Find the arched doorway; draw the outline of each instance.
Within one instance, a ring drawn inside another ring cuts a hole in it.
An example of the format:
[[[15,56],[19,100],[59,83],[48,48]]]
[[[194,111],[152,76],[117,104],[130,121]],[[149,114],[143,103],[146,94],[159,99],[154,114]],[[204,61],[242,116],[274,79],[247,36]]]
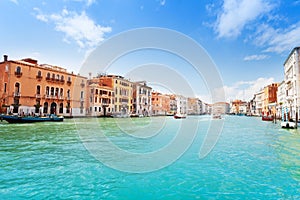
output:
[[[51,110],[50,108],[50,114],[56,114],[56,111],[57,105],[54,101],[52,104],[51,102],[51,108],[50,106]]]
[[[45,102],[43,108],[43,113],[46,114],[48,113],[48,102]]]
[[[59,112],[60,114],[63,113],[63,103],[60,103]]]

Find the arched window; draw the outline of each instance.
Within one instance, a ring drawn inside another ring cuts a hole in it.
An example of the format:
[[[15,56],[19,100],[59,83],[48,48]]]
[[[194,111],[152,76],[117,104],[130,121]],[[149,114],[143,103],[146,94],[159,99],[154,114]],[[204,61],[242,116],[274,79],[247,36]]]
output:
[[[64,76],[62,75],[61,77],[61,81],[64,81]]]
[[[60,88],[60,96],[63,97],[63,88]]]
[[[19,66],[16,67],[16,72],[17,74],[21,74],[21,67]]]
[[[57,80],[61,79],[60,78],[59,74],[57,74],[56,77]]]
[[[55,74],[52,74],[52,79],[55,79]]]
[[[42,75],[41,71],[38,71],[37,76],[39,77],[43,76]]]
[[[96,89],[95,92],[96,95],[98,95],[98,89]]]
[[[49,80],[50,78],[50,73],[47,73],[46,79]]]
[[[54,87],[51,87],[51,96],[54,96]]]
[[[37,95],[40,95],[40,87],[41,86],[37,85],[36,92]]]
[[[46,95],[49,95],[50,93],[49,86],[47,86],[46,89]]]

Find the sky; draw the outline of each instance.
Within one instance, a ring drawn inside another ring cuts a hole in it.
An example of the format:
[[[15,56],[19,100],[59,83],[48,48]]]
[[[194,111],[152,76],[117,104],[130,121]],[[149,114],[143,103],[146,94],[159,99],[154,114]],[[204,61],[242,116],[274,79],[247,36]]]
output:
[[[0,55],[8,54],[9,59],[16,60],[30,57],[38,60],[40,64],[46,63],[63,67],[76,73],[80,72],[83,63],[96,48],[108,39],[126,31],[147,27],[155,27],[169,29],[183,34],[197,42],[207,53],[214,63],[222,79],[227,101],[237,99],[250,100],[256,91],[273,82],[281,82],[284,76],[283,63],[293,48],[300,45],[300,21],[299,17],[300,1],[266,0],[193,0],[188,1],[178,0],[65,0],[40,1],[32,0],[23,1],[19,0],[1,0],[0,22],[1,26]],[[167,52],[146,50],[142,52],[132,52],[116,60],[107,72],[123,75],[131,71],[132,67],[150,63],[161,63],[167,65],[172,65],[177,72],[183,75],[195,88],[197,95],[205,101],[210,101],[204,81],[199,81],[186,62]],[[177,66],[174,65],[176,59]],[[100,72],[92,72],[96,74]]]

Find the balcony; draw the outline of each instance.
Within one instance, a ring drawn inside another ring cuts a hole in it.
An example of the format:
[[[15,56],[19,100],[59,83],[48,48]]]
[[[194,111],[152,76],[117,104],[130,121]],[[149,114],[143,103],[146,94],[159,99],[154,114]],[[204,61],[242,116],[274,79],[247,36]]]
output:
[[[50,77],[46,77],[47,82],[48,81],[51,81],[51,78]]]
[[[45,99],[51,99],[51,95],[49,94],[45,94]]]
[[[286,84],[288,84],[293,80],[293,76],[291,75],[286,75],[285,78]]]
[[[71,99],[70,95],[69,97],[68,95],[66,98],[67,101],[70,101]]]
[[[19,78],[20,77],[22,76],[22,72],[16,71],[15,72],[15,76]]]
[[[71,85],[72,81],[70,80],[68,80],[67,83],[69,85]]]
[[[42,76],[41,75],[37,75],[36,78],[36,79],[40,81],[42,78]]]
[[[63,95],[59,95],[58,98],[59,100],[63,100],[64,98],[64,96]]]
[[[84,102],[84,98],[80,98],[80,102]]]
[[[79,85],[83,88],[86,86],[84,85],[86,84],[82,83]]]
[[[287,101],[290,102],[288,101],[293,101],[294,97],[294,95],[287,95],[286,98]]]
[[[13,96],[16,98],[19,98],[21,95],[21,93],[19,92],[13,92]]]
[[[41,99],[41,95],[40,94],[36,94],[36,99]]]

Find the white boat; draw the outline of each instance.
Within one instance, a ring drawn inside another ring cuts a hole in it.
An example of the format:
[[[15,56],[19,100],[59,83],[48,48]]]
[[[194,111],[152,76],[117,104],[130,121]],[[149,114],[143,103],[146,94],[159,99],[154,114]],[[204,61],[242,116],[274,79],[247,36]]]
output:
[[[212,118],[215,119],[222,119],[221,115],[219,114],[213,114]]]
[[[281,123],[281,127],[283,128],[292,129],[296,129],[297,127],[297,126],[296,122],[284,121],[282,122]]]
[[[179,119],[186,118],[186,115],[184,114],[176,113],[174,116],[175,119]]]

